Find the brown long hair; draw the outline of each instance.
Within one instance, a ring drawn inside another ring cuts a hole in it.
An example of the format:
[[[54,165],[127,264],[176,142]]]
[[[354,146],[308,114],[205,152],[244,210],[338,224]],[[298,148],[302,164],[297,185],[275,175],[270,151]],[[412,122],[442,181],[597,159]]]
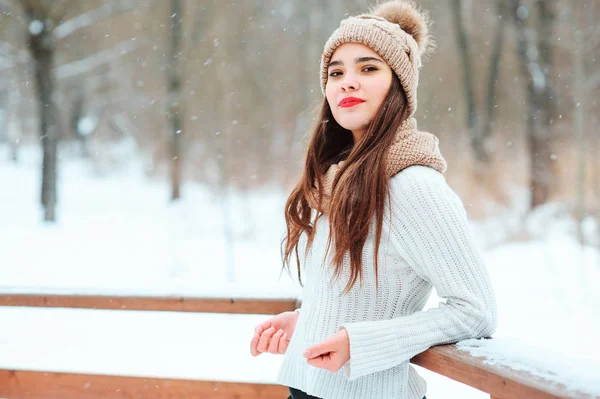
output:
[[[351,269],[350,279],[343,292],[348,292],[359,278],[362,287],[363,274],[362,265],[362,252],[367,238],[372,217],[376,216],[376,232],[374,257],[376,280],[378,271],[377,255],[382,233],[384,198],[389,195],[388,177],[386,175],[386,161],[387,151],[394,141],[395,134],[407,117],[406,95],[396,75],[392,72],[392,83],[387,95],[363,137],[355,145],[351,131],[343,128],[335,121],[326,97],[322,101],[317,119],[312,129],[305,160],[303,175],[287,199],[285,210],[287,233],[281,242],[283,267],[290,271],[290,257],[295,251],[299,281],[302,285],[298,245],[302,233],[306,233],[308,238],[306,249],[307,253],[312,244],[316,230],[316,222],[324,213],[317,211],[314,220],[310,220],[313,213],[307,199],[313,187],[319,191],[319,203],[323,196],[323,188],[321,176],[326,173],[330,166],[344,159],[344,163],[339,169],[333,182],[329,220],[330,233],[326,252],[327,254],[333,241],[336,250],[332,262],[335,267],[334,275],[337,279],[341,275],[343,255],[349,250]]]

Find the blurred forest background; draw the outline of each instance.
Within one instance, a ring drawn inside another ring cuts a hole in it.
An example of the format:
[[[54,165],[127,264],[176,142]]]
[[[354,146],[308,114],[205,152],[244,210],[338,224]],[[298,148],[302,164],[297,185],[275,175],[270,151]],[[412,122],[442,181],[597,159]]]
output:
[[[108,375],[136,365],[135,375],[153,365],[143,353],[114,358],[114,347],[100,341],[98,361],[86,350],[77,355],[78,341],[87,349],[92,328],[126,346],[133,341],[179,376],[206,369],[211,381],[230,380],[230,369],[239,374],[239,381],[253,381],[242,357],[254,331],[239,316],[213,314],[199,324],[149,316],[159,342],[138,339],[138,333],[85,314],[48,309],[51,313],[30,313],[34,309],[2,309],[10,301],[33,304],[24,294],[40,298],[40,304],[53,306],[52,294],[71,299],[80,295],[98,296],[98,307],[136,308],[116,298],[129,298],[148,309],[155,306],[147,297],[160,297],[186,309],[192,298],[251,308],[261,299],[302,299],[293,255],[288,279],[281,269],[280,241],[285,233],[284,201],[301,174],[308,137],[322,100],[319,64],[324,43],[345,17],[367,12],[378,0],[0,0],[0,299],[5,298],[0,307],[0,358],[36,363],[35,370],[61,369],[62,360],[73,373],[81,366]],[[501,364],[598,393],[598,342],[600,326],[600,0],[414,0],[430,13],[437,50],[423,60],[418,93],[417,128],[435,134],[448,164],[446,179],[464,203],[475,243],[481,248],[498,302],[501,321],[494,336],[516,344],[491,346]],[[214,363],[212,351],[189,357],[186,334],[202,341],[202,331],[217,330],[227,348],[212,344],[221,358],[237,360]],[[453,391],[467,387],[433,375],[427,378],[430,397],[489,398],[489,394]],[[36,346],[23,326],[35,318],[49,326]],[[251,364],[258,382],[268,382],[269,366]],[[442,302],[434,288],[426,308]],[[170,361],[185,349],[187,361]],[[62,354],[60,343],[68,340],[69,350]],[[53,328],[62,324],[75,335]]]
[[[0,0],[0,142],[11,149],[0,163],[19,163],[21,146],[36,145],[43,154],[40,190],[44,221],[55,221],[61,160],[71,156],[88,159],[100,175],[116,169],[132,154],[119,151],[120,143],[134,143],[136,156],[144,160],[144,172],[150,177],[169,179],[173,200],[185,196],[181,183],[194,180],[222,193],[230,186],[246,192],[273,183],[287,193],[300,175],[309,130],[322,97],[319,87],[319,61],[324,42],[344,17],[367,11],[375,2],[352,0],[103,0]],[[561,209],[579,220],[589,217],[600,219],[600,67],[600,0],[421,0],[417,3],[430,11],[437,48],[421,69],[417,117],[420,129],[436,134],[449,165],[447,179],[463,200],[471,218],[484,219],[501,207],[513,207],[520,202],[528,211],[548,202],[561,203]],[[1,186],[2,197],[9,196],[20,188]]]

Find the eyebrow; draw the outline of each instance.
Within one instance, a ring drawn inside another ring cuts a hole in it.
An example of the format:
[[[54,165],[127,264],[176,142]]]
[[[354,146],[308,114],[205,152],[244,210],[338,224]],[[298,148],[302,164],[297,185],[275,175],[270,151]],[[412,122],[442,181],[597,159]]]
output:
[[[358,64],[364,62],[373,61],[381,63],[383,63],[383,61],[377,58],[369,56],[365,56],[367,57],[359,57],[355,59],[355,64]],[[328,68],[333,67],[331,66],[343,65],[343,62],[339,60],[334,60],[336,61],[333,61],[328,64]]]

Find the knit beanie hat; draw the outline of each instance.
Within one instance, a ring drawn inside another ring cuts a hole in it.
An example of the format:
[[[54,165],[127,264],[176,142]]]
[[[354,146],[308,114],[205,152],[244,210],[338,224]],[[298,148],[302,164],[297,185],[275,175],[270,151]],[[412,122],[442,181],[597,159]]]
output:
[[[427,13],[419,9],[411,0],[392,0],[379,5],[369,14],[364,14],[344,19],[325,44],[321,60],[321,90],[324,96],[328,77],[328,66],[335,49],[345,43],[361,43],[367,46],[380,55],[396,74],[407,96],[408,115],[412,116],[415,112],[417,107],[417,87],[422,55],[426,53],[432,43],[429,33],[429,18]]]

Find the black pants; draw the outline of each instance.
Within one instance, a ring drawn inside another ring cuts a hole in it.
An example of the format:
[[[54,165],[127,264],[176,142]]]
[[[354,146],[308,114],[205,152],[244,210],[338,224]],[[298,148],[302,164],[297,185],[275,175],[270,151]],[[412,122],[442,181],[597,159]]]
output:
[[[291,387],[289,387],[290,395],[287,399],[320,399],[316,397],[309,395],[308,394],[304,392]]]
[[[289,387],[290,395],[287,399],[320,399],[316,397],[309,395],[304,392],[291,387]],[[423,399],[426,399],[426,396],[424,396]]]

